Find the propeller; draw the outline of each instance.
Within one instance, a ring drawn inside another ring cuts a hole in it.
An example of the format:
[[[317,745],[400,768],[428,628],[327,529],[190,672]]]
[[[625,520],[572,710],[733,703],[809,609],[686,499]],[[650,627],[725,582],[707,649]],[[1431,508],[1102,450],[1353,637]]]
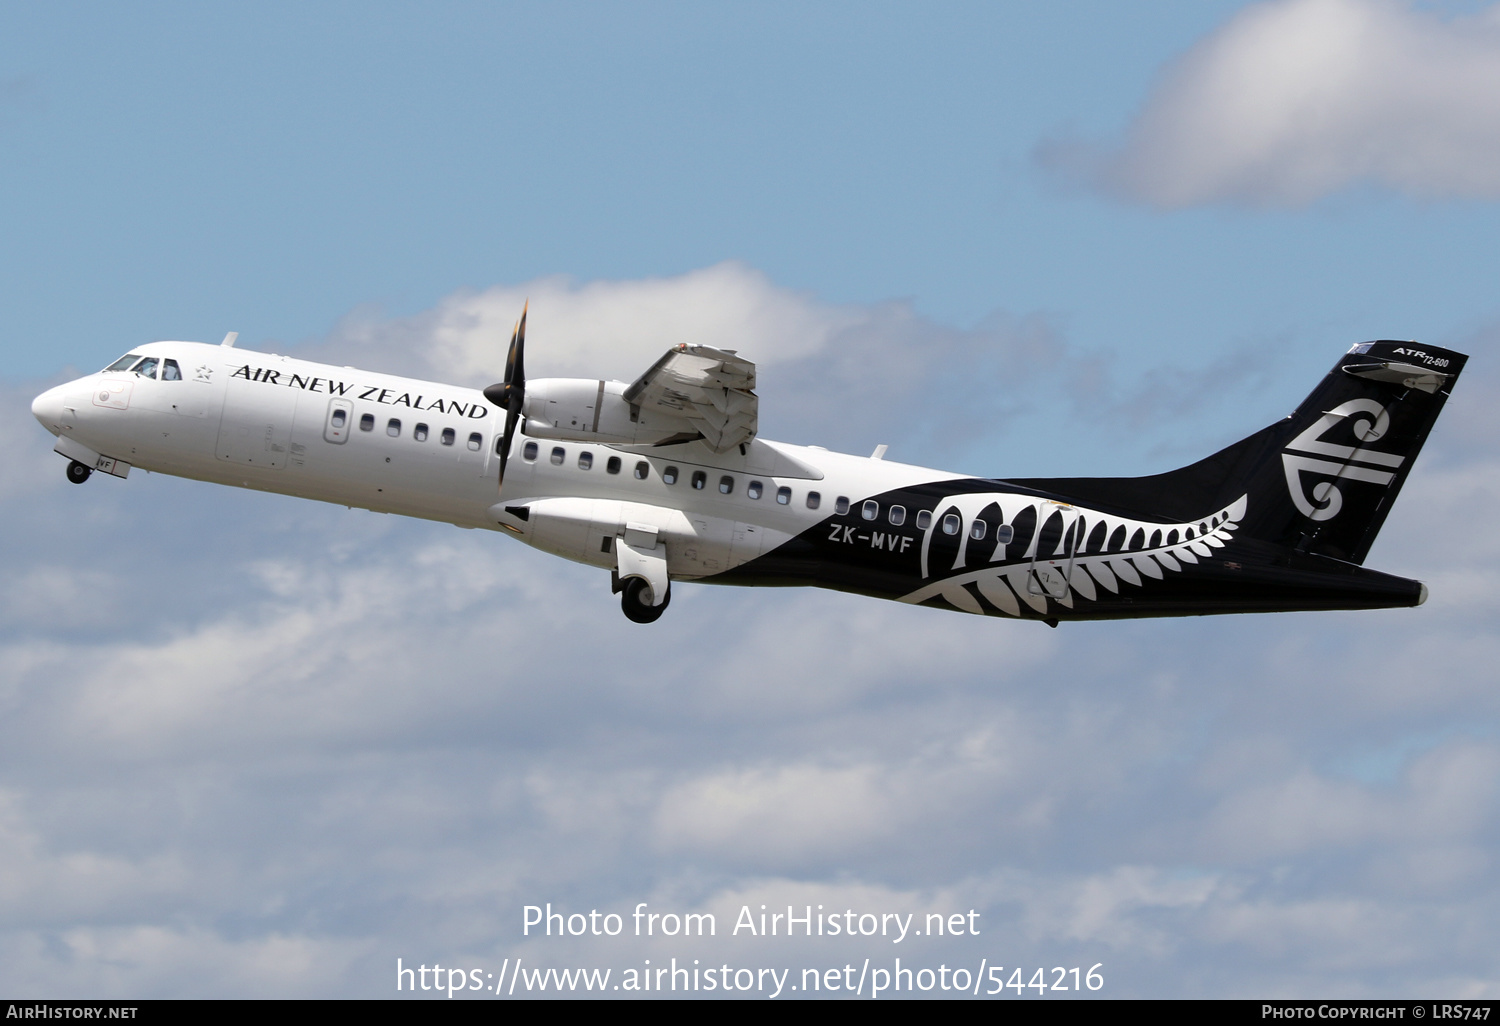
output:
[[[502,484],[515,430],[523,409],[525,396],[524,351],[526,318],[529,300],[511,338],[503,380],[484,389],[483,394],[489,402],[507,411],[500,452],[500,464],[499,479]]]

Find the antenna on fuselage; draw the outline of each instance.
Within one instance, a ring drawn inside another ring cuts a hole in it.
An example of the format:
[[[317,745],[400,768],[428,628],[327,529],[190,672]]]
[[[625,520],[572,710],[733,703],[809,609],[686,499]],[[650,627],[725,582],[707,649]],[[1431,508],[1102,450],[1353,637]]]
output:
[[[238,336],[238,332],[232,331],[227,333],[221,343],[221,346],[226,347],[232,347],[234,346]]]

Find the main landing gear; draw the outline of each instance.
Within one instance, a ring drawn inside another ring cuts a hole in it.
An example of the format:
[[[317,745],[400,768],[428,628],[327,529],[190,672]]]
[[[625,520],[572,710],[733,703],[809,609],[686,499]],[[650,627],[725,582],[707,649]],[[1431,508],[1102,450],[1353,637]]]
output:
[[[636,623],[650,623],[658,620],[669,604],[671,594],[669,585],[660,605],[653,606],[648,604],[651,593],[649,583],[640,577],[630,577],[622,584],[622,609],[627,618]]]
[[[75,484],[81,484],[88,480],[93,472],[91,468],[73,459],[68,465],[66,469],[66,474],[69,481]]]

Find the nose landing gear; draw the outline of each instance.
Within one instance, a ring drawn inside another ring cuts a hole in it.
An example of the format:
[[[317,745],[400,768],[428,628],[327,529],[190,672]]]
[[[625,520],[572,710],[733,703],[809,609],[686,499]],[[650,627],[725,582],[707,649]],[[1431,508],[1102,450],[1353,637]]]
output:
[[[66,474],[69,481],[75,484],[81,484],[88,480],[93,472],[91,468],[80,462],[75,460],[70,461],[66,469]]]
[[[622,588],[622,609],[627,618],[636,623],[650,623],[656,621],[666,609],[670,601],[670,589],[669,585],[660,605],[649,605],[650,585],[643,578],[631,577],[624,582]]]

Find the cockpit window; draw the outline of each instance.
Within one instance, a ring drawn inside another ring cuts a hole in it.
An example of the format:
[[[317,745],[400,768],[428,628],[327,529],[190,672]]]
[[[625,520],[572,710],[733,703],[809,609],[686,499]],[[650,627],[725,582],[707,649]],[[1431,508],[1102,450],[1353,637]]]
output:
[[[157,368],[159,361],[155,358],[147,358],[134,368],[134,372],[139,376],[154,379],[157,375]]]
[[[105,371],[126,371],[140,359],[140,355],[131,353],[121,358],[105,368]]]
[[[172,381],[183,380],[178,363],[172,359],[166,359],[163,363],[161,378],[164,381]]]

